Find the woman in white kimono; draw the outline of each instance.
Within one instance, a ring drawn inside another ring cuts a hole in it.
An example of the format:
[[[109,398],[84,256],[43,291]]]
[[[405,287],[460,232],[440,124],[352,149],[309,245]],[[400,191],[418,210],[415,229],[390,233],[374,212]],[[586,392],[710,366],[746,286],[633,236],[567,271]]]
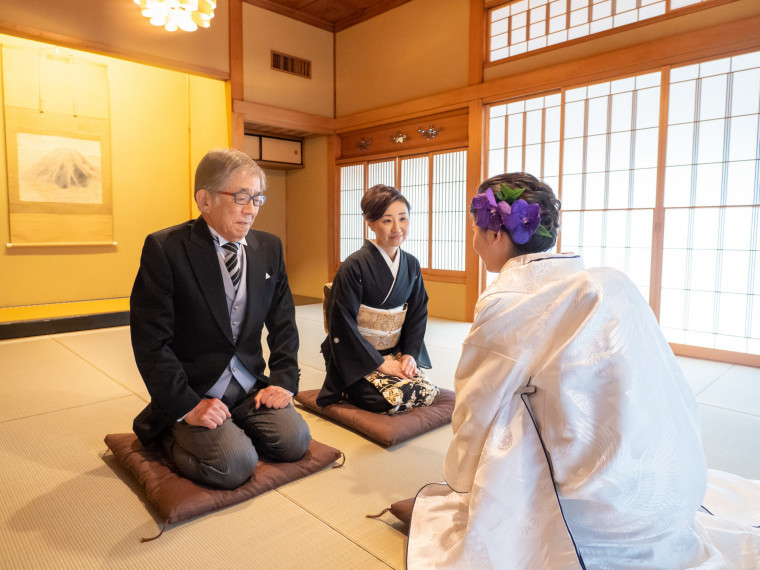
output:
[[[325,312],[328,334],[321,347],[326,366],[326,378],[317,399],[317,405],[325,406],[343,399],[365,410],[382,413],[399,413],[411,408],[431,404],[439,393],[439,389],[427,380],[420,368],[431,368],[424,341],[428,301],[418,259],[399,248],[406,238],[409,224],[409,202],[396,188],[377,184],[368,190],[361,202],[363,215],[376,237],[371,241],[366,239],[362,248],[346,258],[335,276]]]
[[[464,342],[455,380],[457,401],[452,422],[454,436],[444,462],[445,483],[425,486],[415,500],[406,555],[409,568],[505,568],[509,569],[624,568],[760,568],[760,520],[760,483],[712,471],[709,478],[701,445],[696,401],[649,307],[631,281],[621,272],[606,268],[585,269],[579,255],[551,253],[559,226],[559,204],[550,188],[527,173],[515,173],[486,179],[472,203],[474,248],[489,271],[500,273],[479,298],[471,331]]]

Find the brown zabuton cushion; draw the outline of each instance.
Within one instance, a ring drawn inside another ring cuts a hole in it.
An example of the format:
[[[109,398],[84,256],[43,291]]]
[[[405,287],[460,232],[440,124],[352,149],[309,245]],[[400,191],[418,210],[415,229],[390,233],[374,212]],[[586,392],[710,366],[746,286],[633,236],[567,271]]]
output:
[[[217,490],[201,486],[178,474],[161,448],[144,449],[134,433],[107,434],[105,442],[114,455],[136,478],[145,491],[150,502],[154,504],[168,525],[239,503],[282,485],[319,471],[341,457],[342,452],[313,439],[304,458],[292,463],[275,463],[260,459],[252,478],[238,488],[231,490]]]
[[[294,398],[303,408],[327,417],[364,435],[379,444],[388,447],[407,440],[451,422],[455,401],[454,391],[440,388],[440,394],[431,406],[415,408],[399,415],[390,415],[375,413],[363,410],[343,401],[323,407],[317,406],[316,401],[319,390],[300,391]]]
[[[412,514],[416,498],[417,496],[395,502],[388,508],[386,508],[378,514],[369,514],[365,516],[368,518],[378,519],[388,511],[408,527],[411,523]],[[406,532],[402,530],[403,534],[408,534],[408,528]]]
[[[412,513],[416,497],[411,497],[413,498],[406,499],[393,503],[389,509],[392,514],[402,522],[409,525],[411,522]]]

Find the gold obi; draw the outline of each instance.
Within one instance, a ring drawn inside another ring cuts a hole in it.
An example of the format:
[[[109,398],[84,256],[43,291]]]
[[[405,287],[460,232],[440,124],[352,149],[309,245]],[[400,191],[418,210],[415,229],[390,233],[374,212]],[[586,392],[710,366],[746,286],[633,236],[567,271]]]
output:
[[[362,336],[377,350],[383,350],[392,348],[398,344],[407,310],[406,304],[402,307],[386,310],[373,308],[361,304],[357,316],[358,329]]]

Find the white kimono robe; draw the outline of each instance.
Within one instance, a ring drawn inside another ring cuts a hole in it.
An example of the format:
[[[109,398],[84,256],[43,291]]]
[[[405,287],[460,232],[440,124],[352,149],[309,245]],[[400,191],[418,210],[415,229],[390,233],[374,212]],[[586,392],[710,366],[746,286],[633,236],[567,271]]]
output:
[[[715,472],[722,485],[708,487],[708,474],[701,444],[696,401],[647,303],[624,273],[606,267],[586,270],[579,255],[545,253],[512,258],[478,300],[473,326],[463,345],[455,382],[457,400],[452,423],[454,435],[444,465],[445,484],[427,485],[417,495],[410,528],[407,556],[408,568],[539,569],[591,568],[760,568],[760,519],[760,483]],[[716,517],[699,510],[702,504]]]

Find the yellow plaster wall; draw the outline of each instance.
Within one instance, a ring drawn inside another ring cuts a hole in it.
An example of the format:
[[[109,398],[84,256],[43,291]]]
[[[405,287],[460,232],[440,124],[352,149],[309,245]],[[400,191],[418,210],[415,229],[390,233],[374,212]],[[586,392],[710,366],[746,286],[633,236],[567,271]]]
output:
[[[198,161],[208,148],[228,145],[229,137],[224,82],[75,51],[77,56],[108,65],[110,95],[111,147],[114,239],[118,246],[104,246],[9,248],[8,197],[5,144],[0,145],[0,321],[19,320],[60,315],[61,310],[82,314],[114,310],[111,303],[91,304],[96,300],[124,299],[129,296],[144,239],[148,233],[187,220],[191,216],[192,184],[191,175]],[[0,35],[0,44],[42,46],[38,43]],[[0,107],[0,131],[4,137],[4,119]],[[54,304],[67,304],[68,309],[62,309]]]
[[[287,171],[287,270],[291,289],[294,294],[322,298],[322,285],[331,279],[333,275],[328,275],[328,230],[327,226],[328,214],[328,150],[327,137],[315,137],[304,140],[303,151],[305,169]]]
[[[336,85],[337,117],[467,86],[468,77],[469,0],[413,0],[398,7],[336,34]]]
[[[333,117],[333,34],[329,32],[257,7],[244,2],[243,7],[243,38],[244,96],[245,100],[303,112]],[[271,69],[271,50],[312,61],[312,77],[308,79]]]
[[[441,282],[436,282],[428,280],[425,280],[425,286],[429,297],[428,308],[428,312],[429,316],[471,322],[473,315],[466,314],[466,289],[465,284]]]
[[[190,195],[191,209],[187,216],[191,218],[197,218],[200,214],[194,199],[194,179],[196,167],[204,155],[212,148],[229,146],[230,135],[229,126],[228,84],[225,82],[187,74],[188,85],[189,115],[189,151],[190,155],[189,168]]]

